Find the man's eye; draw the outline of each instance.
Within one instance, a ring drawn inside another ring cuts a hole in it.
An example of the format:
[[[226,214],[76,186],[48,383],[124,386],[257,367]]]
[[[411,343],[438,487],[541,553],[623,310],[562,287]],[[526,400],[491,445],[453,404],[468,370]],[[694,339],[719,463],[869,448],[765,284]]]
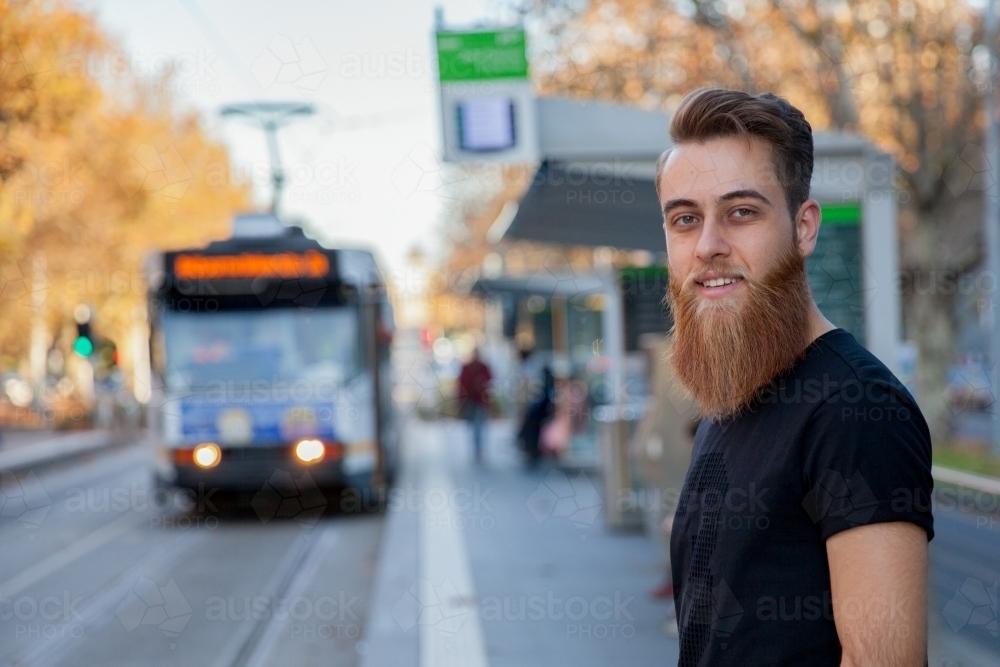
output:
[[[736,217],[743,218],[752,216],[755,212],[751,209],[742,207],[735,210],[734,213]]]
[[[695,216],[691,215],[682,215],[675,218],[675,224],[681,226],[686,226],[694,223],[696,220]]]

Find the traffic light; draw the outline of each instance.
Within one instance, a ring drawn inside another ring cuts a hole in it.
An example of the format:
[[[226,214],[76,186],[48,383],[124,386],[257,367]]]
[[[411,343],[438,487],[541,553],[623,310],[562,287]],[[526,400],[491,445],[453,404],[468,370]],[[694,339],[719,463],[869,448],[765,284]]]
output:
[[[74,315],[77,325],[77,335],[72,346],[74,352],[83,357],[88,357],[94,352],[94,344],[90,326],[90,308],[84,304],[79,304],[74,311]]]

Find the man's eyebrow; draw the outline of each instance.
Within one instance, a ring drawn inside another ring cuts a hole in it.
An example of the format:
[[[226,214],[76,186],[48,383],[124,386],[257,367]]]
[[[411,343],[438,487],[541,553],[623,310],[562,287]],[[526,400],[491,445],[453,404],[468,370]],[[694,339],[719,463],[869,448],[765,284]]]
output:
[[[752,198],[760,200],[766,204],[771,206],[771,203],[763,194],[756,190],[752,189],[742,189],[729,192],[721,196],[716,201],[721,204],[735,199]]]
[[[667,214],[672,210],[676,208],[685,207],[698,208],[698,204],[694,201],[689,199],[673,199],[668,201],[662,206],[662,211],[665,216]]]

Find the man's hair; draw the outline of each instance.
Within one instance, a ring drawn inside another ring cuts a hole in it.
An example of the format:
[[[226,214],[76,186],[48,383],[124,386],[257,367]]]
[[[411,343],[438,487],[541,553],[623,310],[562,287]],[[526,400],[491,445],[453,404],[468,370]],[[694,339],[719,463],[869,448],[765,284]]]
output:
[[[671,118],[669,130],[674,144],[699,143],[714,139],[732,137],[758,138],[770,145],[775,173],[784,190],[790,214],[793,222],[801,204],[808,199],[814,162],[812,128],[801,111],[782,98],[770,93],[754,96],[741,91],[719,88],[702,88],[689,92]],[[657,159],[655,186],[659,195],[660,179],[670,148]]]

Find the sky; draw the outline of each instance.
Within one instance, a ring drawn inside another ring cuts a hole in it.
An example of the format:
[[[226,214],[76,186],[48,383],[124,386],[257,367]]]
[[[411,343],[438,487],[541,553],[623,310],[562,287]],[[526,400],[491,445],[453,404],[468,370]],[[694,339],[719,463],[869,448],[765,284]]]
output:
[[[467,27],[477,22],[502,21],[499,0],[282,0],[77,0],[78,7],[94,13],[103,29],[119,43],[137,74],[153,76],[171,61],[176,72],[171,89],[181,106],[198,111],[210,133],[229,147],[235,179],[252,179],[256,203],[263,208],[271,199],[265,135],[242,120],[219,117],[218,108],[229,103],[262,100],[309,101],[318,107],[320,114],[280,131],[279,142],[287,179],[282,205],[283,217],[303,217],[323,240],[373,249],[389,271],[401,270],[408,252],[415,247],[437,255],[443,242],[440,220],[446,195],[441,187],[438,98],[432,48],[435,5],[443,8],[447,27]]]

